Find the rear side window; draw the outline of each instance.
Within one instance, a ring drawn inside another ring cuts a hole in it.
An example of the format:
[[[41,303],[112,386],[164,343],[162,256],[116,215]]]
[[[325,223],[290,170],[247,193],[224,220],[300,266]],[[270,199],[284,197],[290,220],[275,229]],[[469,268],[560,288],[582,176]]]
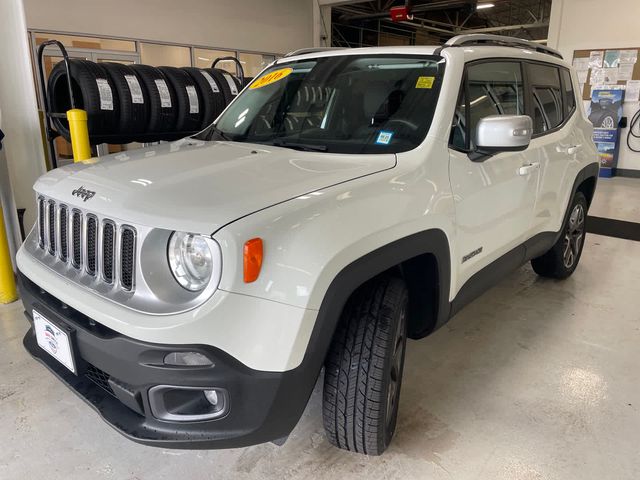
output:
[[[564,119],[563,108],[562,92],[560,80],[560,72],[558,68],[550,65],[534,64],[527,64],[529,79],[532,89],[533,103],[532,101],[533,113],[534,134],[539,134],[555,128],[562,124]]]
[[[467,69],[466,80],[455,115],[451,139],[452,146],[459,149],[469,150],[474,148],[478,122],[483,118],[493,115],[519,115],[524,113],[522,72],[520,62],[484,62],[470,65]]]
[[[573,87],[573,85],[570,73],[568,70],[562,69],[561,72],[563,83],[564,89],[565,111],[567,116],[572,113],[576,106],[576,99]]]

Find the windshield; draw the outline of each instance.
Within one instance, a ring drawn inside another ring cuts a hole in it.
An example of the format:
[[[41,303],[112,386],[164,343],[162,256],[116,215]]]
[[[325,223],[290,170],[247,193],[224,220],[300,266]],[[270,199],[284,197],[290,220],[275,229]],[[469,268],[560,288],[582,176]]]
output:
[[[220,137],[227,140],[280,146],[303,150],[349,153],[395,153],[415,148],[425,137],[431,122],[441,84],[444,64],[442,57],[407,55],[347,55],[317,58],[274,65],[256,79],[213,125],[198,135],[202,139],[216,139]]]

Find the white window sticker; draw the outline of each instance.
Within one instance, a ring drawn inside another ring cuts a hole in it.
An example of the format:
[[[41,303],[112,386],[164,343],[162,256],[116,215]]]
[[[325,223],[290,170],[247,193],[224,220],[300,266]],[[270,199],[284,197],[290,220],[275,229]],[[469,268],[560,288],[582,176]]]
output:
[[[185,86],[189,101],[189,114],[195,114],[199,113],[199,105],[197,93],[195,87],[192,85]]]
[[[201,71],[202,74],[210,85],[213,92],[215,93],[219,93],[220,91],[217,84],[213,78],[209,73],[205,71]]]
[[[100,102],[100,110],[114,110],[113,100],[113,96],[111,88],[107,80],[102,78],[97,78],[96,81],[98,89],[99,96]]]
[[[144,103],[144,99],[141,87],[139,82],[136,76],[132,75],[125,75],[124,77],[128,84],[131,93],[132,103],[142,104]]]
[[[156,79],[154,81],[158,90],[160,96],[161,102],[161,108],[169,108],[172,106],[171,99],[168,87],[164,79]]]
[[[230,88],[231,92],[233,95],[237,95],[238,93],[237,85],[231,75],[228,73],[223,72],[223,76],[224,76]]]

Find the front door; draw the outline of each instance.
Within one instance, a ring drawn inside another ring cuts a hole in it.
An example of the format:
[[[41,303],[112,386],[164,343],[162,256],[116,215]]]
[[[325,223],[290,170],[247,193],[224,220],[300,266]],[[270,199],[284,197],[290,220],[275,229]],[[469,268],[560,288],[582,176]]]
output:
[[[539,177],[535,153],[528,149],[522,152],[502,152],[480,161],[471,160],[469,153],[474,149],[476,128],[480,119],[492,115],[524,114],[524,106],[522,64],[516,61],[485,61],[471,63],[466,69],[465,83],[454,121],[450,152],[450,179],[456,207],[456,236],[452,262],[457,266],[455,277],[454,294],[477,272],[509,252],[524,257],[524,248],[514,253],[529,236],[536,200]]]

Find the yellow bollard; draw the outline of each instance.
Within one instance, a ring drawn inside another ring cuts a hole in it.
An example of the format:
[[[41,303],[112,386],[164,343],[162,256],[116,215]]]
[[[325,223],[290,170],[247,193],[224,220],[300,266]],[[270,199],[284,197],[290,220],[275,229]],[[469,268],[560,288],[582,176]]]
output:
[[[87,115],[86,111],[79,109],[71,109],[66,112],[69,126],[74,162],[77,162],[90,159],[92,155],[89,141],[89,137],[87,123]]]
[[[9,247],[6,233],[2,208],[0,204],[0,304],[5,304],[13,302],[17,299],[17,293],[14,274],[12,264],[10,257]]]

